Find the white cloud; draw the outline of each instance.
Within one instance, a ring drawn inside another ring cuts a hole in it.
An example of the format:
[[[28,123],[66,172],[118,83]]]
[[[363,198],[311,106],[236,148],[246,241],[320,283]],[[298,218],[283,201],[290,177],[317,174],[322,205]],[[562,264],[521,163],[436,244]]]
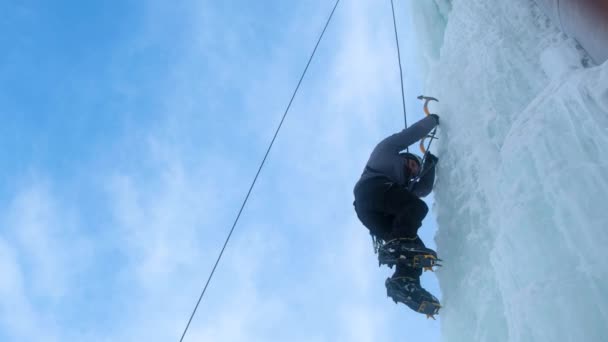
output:
[[[87,257],[86,249],[88,245],[87,241],[81,238],[75,228],[74,220],[66,210],[55,205],[55,202],[46,186],[35,184],[17,194],[8,210],[6,225],[8,229],[5,232],[19,249],[20,261],[27,267],[32,287],[38,294],[58,302],[66,294],[71,278],[83,267]]]
[[[29,189],[16,196],[12,217],[14,238],[20,245],[4,250],[3,267],[14,270],[14,284],[4,291],[21,291],[20,300],[28,310],[22,317],[44,315],[46,307],[32,301],[22,282],[21,259],[32,263],[27,269],[41,282],[39,293],[57,299],[80,287],[90,289],[97,280],[108,286],[107,303],[97,314],[112,322],[113,330],[86,323],[81,330],[88,340],[165,340],[179,337],[241,203],[306,58],[326,16],[324,3],[305,4],[279,22],[284,24],[268,42],[259,42],[269,50],[250,50],[258,28],[249,27],[253,14],[243,12],[233,27],[214,27],[226,18],[205,2],[194,5],[183,21],[193,25],[180,42],[192,41],[191,47],[179,44],[166,74],[158,74],[158,84],[150,85],[163,105],[146,125],[145,139],[124,136],[132,154],[125,163],[94,170],[105,187],[102,206],[110,217],[104,217],[102,240],[86,229],[85,204],[63,202],[53,196],[53,185]],[[373,145],[396,123],[401,125],[398,72],[388,9],[364,2],[342,2],[291,112],[192,325],[187,341],[263,341],[280,340],[325,341],[336,340],[369,341],[388,325],[396,311],[384,311],[384,270],[377,270],[367,232],[354,217],[351,189]],[[131,50],[149,48],[162,32],[168,5],[153,1],[145,27],[140,29]],[[57,336],[73,336],[70,326],[62,326]],[[112,153],[122,152],[109,149],[107,159],[114,161]],[[75,293],[79,303],[86,299],[82,293]],[[105,273],[90,270],[97,268],[111,269]],[[83,271],[89,278],[75,279]],[[136,85],[122,84],[127,90]]]
[[[65,304],[70,302],[70,291],[77,287],[79,273],[87,266],[90,256],[88,249],[90,245],[75,229],[74,221],[69,214],[65,214],[65,208],[58,206],[55,199],[46,185],[35,182],[31,186],[18,192],[9,206],[4,210],[5,214],[2,224],[4,228],[0,237],[0,258],[2,278],[0,289],[0,306],[6,333],[17,340],[34,341],[56,341],[58,334],[54,323],[57,312],[67,309]]]

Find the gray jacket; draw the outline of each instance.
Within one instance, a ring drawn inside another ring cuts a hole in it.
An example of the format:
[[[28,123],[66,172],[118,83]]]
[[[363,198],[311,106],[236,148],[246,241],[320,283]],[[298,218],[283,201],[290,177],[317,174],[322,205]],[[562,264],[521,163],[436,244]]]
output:
[[[436,119],[430,116],[427,116],[409,127],[384,139],[376,146],[372,152],[360,179],[355,186],[355,190],[364,181],[368,179],[381,176],[387,178],[391,181],[400,185],[407,186],[409,181],[406,177],[405,172],[405,159],[398,154],[416,142],[427,136],[437,124]],[[412,192],[419,197],[424,197],[431,193],[435,175],[434,165],[429,165],[426,161],[422,168],[423,176],[419,182],[414,185]],[[424,168],[431,168],[427,170]]]

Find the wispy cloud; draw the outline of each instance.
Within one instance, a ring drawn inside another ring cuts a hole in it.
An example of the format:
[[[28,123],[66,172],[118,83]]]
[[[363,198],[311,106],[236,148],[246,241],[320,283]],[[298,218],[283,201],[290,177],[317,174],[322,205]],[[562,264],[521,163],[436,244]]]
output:
[[[77,218],[69,213],[70,209],[59,204],[52,191],[44,182],[33,181],[30,186],[18,192],[9,206],[3,209],[5,215],[2,221],[2,234],[0,238],[1,261],[3,278],[2,283],[2,295],[0,299],[6,334],[17,340],[29,340],[52,341],[59,339],[56,311],[71,302],[71,293],[78,285],[79,276],[91,261],[89,248],[91,245],[78,229]]]
[[[228,11],[220,4],[188,2],[181,7],[152,1],[145,9],[147,15],[133,33],[128,47],[120,47],[112,64],[116,73],[113,85],[126,99],[121,108],[125,113],[141,110],[135,122],[124,119],[124,135],[112,141],[88,167],[80,171],[93,191],[80,203],[71,189],[62,192],[64,181],[50,179],[19,191],[8,209],[7,230],[0,245],[2,267],[10,277],[2,286],[3,308],[19,303],[21,310],[8,324],[16,340],[36,340],[40,336],[29,335],[32,322],[46,324],[59,341],[73,338],[120,341],[178,339],[247,190],[329,8],[327,3],[283,5],[275,1],[277,16],[259,19],[265,13],[250,3],[228,20]],[[397,74],[391,25],[386,21],[391,10],[368,2],[343,2],[287,120],[194,321],[187,340],[224,341],[368,341],[393,332],[386,327],[395,322],[398,308],[387,308],[383,283],[387,270],[377,268],[367,233],[352,212],[352,188],[374,143],[401,124]],[[123,63],[130,57],[144,54],[160,55],[168,64],[149,66],[155,82],[142,85]],[[81,323],[66,323],[80,311],[90,313],[91,318]]]

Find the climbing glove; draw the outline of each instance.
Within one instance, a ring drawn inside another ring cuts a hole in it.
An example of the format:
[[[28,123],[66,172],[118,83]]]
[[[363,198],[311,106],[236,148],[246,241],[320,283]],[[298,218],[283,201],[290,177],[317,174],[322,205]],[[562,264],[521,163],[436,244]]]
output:
[[[433,117],[433,119],[434,117],[438,126],[440,121],[439,119],[439,116],[436,114],[430,114],[429,116]]]

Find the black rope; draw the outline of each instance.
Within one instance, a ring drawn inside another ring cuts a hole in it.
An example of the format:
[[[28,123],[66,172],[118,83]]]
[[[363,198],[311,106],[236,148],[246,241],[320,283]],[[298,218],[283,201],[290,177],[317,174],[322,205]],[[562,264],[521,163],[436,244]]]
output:
[[[295,89],[287,107],[279,124],[263,159],[252,183],[235,220],[223,246],[219,255],[197,302],[191,315],[180,339],[180,342],[182,342],[186,334],[198,308],[205,294],[209,284],[213,276],[223,254],[232,235],[255,184],[281,128],[295,97],[297,93],[319,45],[332,18],[340,0],[337,0],[320,35],[311,55]]]
[[[433,141],[433,140],[438,139],[436,136],[437,127],[435,127],[431,133],[429,135],[431,140],[430,141],[425,150],[424,158],[426,158],[427,154],[430,153],[430,148]]]
[[[402,102],[404,118],[405,126],[407,128],[406,106],[405,103],[405,95],[403,79],[403,74],[401,61],[400,50],[398,35],[396,19],[395,14],[395,10],[393,0],[391,0],[392,15],[393,19],[395,36],[396,45],[397,49],[397,53],[399,65],[400,76],[401,88]]]

